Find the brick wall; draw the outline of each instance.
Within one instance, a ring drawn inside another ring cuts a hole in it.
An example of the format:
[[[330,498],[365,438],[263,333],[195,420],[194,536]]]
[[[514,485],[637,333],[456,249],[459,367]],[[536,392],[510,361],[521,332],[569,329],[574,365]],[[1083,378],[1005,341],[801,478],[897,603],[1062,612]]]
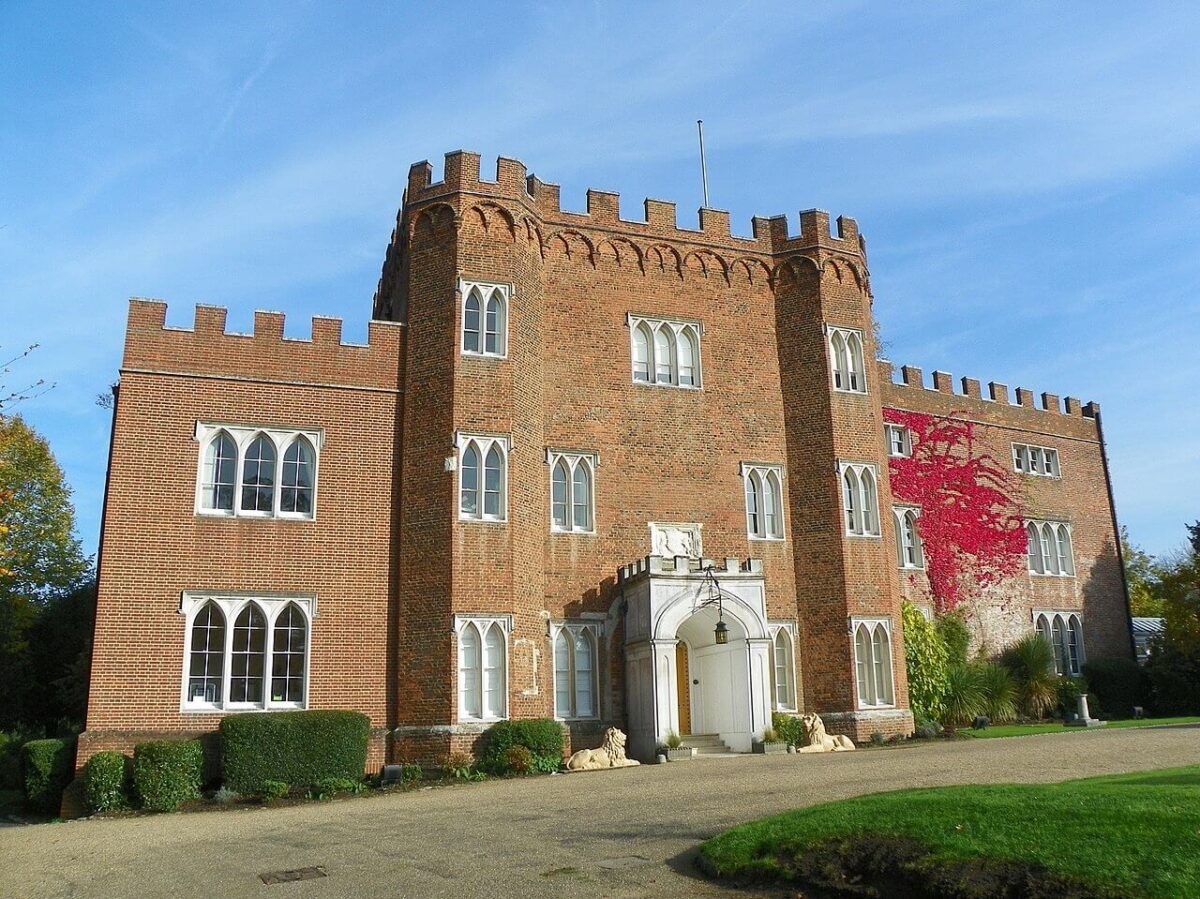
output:
[[[107,501],[87,725],[77,764],[99,749],[129,745],[131,733],[187,735],[214,730],[221,716],[181,711],[185,620],[179,609],[184,590],[316,594],[319,602],[312,626],[308,708],[351,708],[367,714],[378,729],[387,725],[389,637],[394,625],[393,500],[391,490],[400,456],[396,424],[404,327],[388,323],[371,324],[369,347],[341,345],[340,322],[316,319],[312,341],[282,340],[282,315],[258,313],[254,335],[224,335],[224,311],[200,307],[195,330],[164,329],[165,305],[134,300],[120,385]],[[200,446],[194,438],[197,421],[324,430],[315,518],[310,521],[213,517],[194,514]],[[383,735],[377,732],[372,757],[383,758]]]

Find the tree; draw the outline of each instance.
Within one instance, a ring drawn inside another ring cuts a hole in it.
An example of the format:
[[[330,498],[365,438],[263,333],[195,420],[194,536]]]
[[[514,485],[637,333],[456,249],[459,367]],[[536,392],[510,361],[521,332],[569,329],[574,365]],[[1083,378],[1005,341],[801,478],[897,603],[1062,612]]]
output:
[[[940,613],[952,611],[965,599],[968,591],[983,588],[1021,572],[1026,552],[1026,536],[1015,498],[1020,490],[1008,466],[1001,464],[977,445],[973,423],[955,415],[941,416],[885,408],[884,420],[907,428],[912,436],[911,456],[889,458],[890,482],[896,499],[920,506],[917,529],[923,543],[927,575],[935,609]]]
[[[74,535],[74,513],[70,491],[46,441],[30,428],[19,415],[0,415],[0,569],[0,685],[0,728],[25,719],[33,698],[33,676],[29,639],[35,620],[52,602],[78,586],[88,572],[89,562]]]
[[[1129,593],[1131,614],[1140,617],[1161,617],[1163,613],[1163,600],[1160,594],[1163,569],[1156,559],[1131,541],[1127,527],[1122,525],[1120,529],[1120,538]]]
[[[1185,526],[1189,535],[1189,543],[1194,554],[1200,555],[1200,520]]]

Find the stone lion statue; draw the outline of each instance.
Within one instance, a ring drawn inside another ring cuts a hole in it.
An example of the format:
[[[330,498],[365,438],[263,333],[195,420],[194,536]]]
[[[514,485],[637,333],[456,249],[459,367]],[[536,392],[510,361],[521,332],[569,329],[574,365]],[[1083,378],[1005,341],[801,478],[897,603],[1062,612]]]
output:
[[[806,740],[806,745],[798,748],[796,752],[805,753],[851,751],[855,749],[853,742],[846,735],[828,735],[819,714],[806,714],[801,718]]]
[[[566,764],[569,771],[582,771],[625,767],[639,765],[639,761],[628,759],[625,754],[626,736],[619,728],[609,727],[604,732],[601,747],[594,749],[582,749],[572,754]]]

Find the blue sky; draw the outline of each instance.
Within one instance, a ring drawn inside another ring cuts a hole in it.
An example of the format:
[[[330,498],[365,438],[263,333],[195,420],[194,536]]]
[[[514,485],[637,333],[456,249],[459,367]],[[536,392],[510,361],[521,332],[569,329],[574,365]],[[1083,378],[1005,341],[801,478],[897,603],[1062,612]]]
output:
[[[118,374],[128,296],[166,298],[169,324],[190,325],[194,302],[226,305],[232,330],[250,330],[253,309],[284,309],[290,334],[306,335],[312,313],[342,315],[347,339],[360,339],[409,164],[457,148],[520,158],[544,180],[561,183],[564,208],[583,210],[587,187],[620,191],[625,217],[639,217],[644,196],[676,200],[685,224],[700,204],[694,122],[705,118],[712,206],[731,210],[736,233],[749,233],[750,217],[817,207],[856,217],[868,241],[877,312],[892,360],[1102,402],[1119,513],[1137,541],[1160,553],[1183,543],[1183,523],[1200,517],[1200,240],[1200,6],[1150,3],[505,3],[492,6],[322,3],[50,4],[4,0],[0,13],[0,352],[41,344],[7,381],[44,377],[57,386],[19,409],[50,441],[76,493],[79,535],[90,553],[97,542],[110,416],[92,401]]]

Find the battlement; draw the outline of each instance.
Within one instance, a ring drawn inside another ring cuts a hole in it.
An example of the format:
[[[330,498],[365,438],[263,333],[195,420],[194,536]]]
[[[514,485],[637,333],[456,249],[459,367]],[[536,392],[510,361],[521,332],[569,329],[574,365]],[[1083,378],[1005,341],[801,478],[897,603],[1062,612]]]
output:
[[[370,321],[367,345],[342,343],[342,319],[313,316],[310,339],[284,337],[285,316],[283,312],[255,311],[253,334],[226,332],[227,309],[220,307],[196,304],[193,328],[166,326],[167,303],[157,300],[134,298],[130,300],[123,369],[254,380],[270,380],[395,390],[401,386],[405,333],[402,323]]]
[[[648,198],[643,201],[643,217],[640,221],[620,218],[619,193],[590,189],[586,193],[586,213],[571,213],[561,209],[560,187],[528,173],[523,161],[499,156],[494,181],[481,177],[479,153],[460,150],[446,154],[442,181],[432,182],[432,167],[427,160],[411,165],[404,204],[411,208],[460,193],[476,194],[497,200],[505,200],[520,204],[537,220],[565,226],[589,227],[643,236],[726,247],[746,252],[779,255],[806,249],[823,248],[857,256],[865,255],[856,220],[843,216],[832,219],[829,213],[815,208],[799,213],[799,232],[790,234],[787,216],[752,217],[751,237],[739,237],[732,234],[729,211],[700,207],[696,230],[679,226],[674,202]]]
[[[880,380],[887,386],[902,390],[906,388],[993,405],[999,407],[1007,406],[1038,412],[1080,418],[1096,418],[1101,406],[1093,401],[1083,404],[1075,397],[1067,396],[1060,401],[1059,395],[1043,392],[1040,396],[1040,404],[1035,401],[1034,391],[1018,386],[1015,391],[1015,403],[1011,401],[1008,386],[1000,382],[988,382],[986,395],[979,380],[967,377],[961,378],[959,391],[955,390],[954,379],[950,373],[938,370],[932,373],[932,386],[926,386],[922,369],[907,364],[900,367],[900,381],[896,380],[895,367],[891,361],[884,359],[876,360]]]
[[[704,558],[698,559],[686,556],[665,557],[658,555],[648,555],[628,564],[620,566],[618,570],[618,580],[623,583],[646,574],[683,576],[703,574],[706,569],[711,569],[713,575],[717,577],[753,574],[761,574],[763,569],[761,559],[750,558],[745,560],[730,558],[719,560]]]

